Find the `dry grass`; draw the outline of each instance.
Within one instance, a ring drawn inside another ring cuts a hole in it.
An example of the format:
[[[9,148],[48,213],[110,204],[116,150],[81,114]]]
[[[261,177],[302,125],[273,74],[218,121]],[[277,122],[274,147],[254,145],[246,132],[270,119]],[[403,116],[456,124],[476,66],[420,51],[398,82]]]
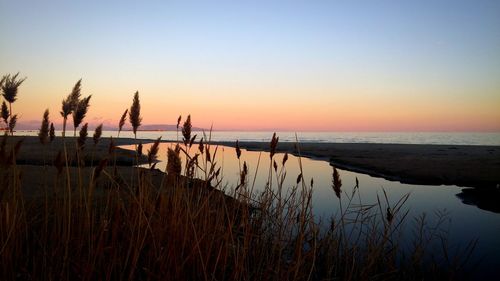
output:
[[[128,110],[127,108],[122,115],[119,121],[118,130],[118,138],[120,134],[120,131],[121,133],[123,127],[125,124],[127,116]]]
[[[85,148],[88,126],[84,125],[78,139],[75,168],[68,165],[73,161],[64,148],[52,165],[43,166],[45,178],[52,178],[44,184],[43,197],[27,197],[21,190],[23,175],[15,160],[22,143],[8,146],[5,135],[0,145],[0,274],[2,280],[273,280],[387,280],[458,279],[463,277],[464,263],[473,247],[467,248],[462,256],[451,258],[445,248],[442,256],[435,256],[428,251],[430,244],[443,241],[438,225],[426,228],[425,216],[415,224],[418,230],[413,249],[403,251],[399,240],[407,213],[403,207],[408,195],[391,207],[384,191],[384,199],[373,205],[363,204],[357,186],[351,194],[341,193],[342,184],[337,171],[333,172],[333,188],[342,206],[339,215],[323,221],[315,220],[312,203],[313,181],[306,183],[300,173],[294,186],[284,186],[288,154],[280,162],[274,159],[279,137],[272,135],[268,183],[262,192],[254,192],[246,162],[240,169],[240,179],[235,190],[227,190],[221,184],[221,167],[214,162],[218,149],[210,144],[210,136],[204,135],[196,148],[187,127],[182,129],[184,144],[168,150],[168,161],[166,171],[130,167],[117,169],[112,141],[107,158],[101,159],[96,166],[86,166],[79,158]],[[141,121],[137,92],[129,114],[135,132]],[[156,159],[159,139],[148,152],[150,167]],[[181,153],[185,154],[187,160],[182,170]],[[192,124],[189,115],[185,123]],[[189,149],[198,149],[195,153],[189,153]],[[45,124],[42,133],[46,139]]]
[[[68,116],[73,113],[78,105],[81,95],[81,81],[83,80],[79,79],[75,84],[70,93],[62,102],[61,112],[60,113],[63,118],[63,130],[62,135],[63,139],[65,137],[67,121]],[[75,136],[76,134],[76,126],[75,128]]]
[[[406,279],[411,280],[453,278],[462,270],[460,263],[452,263],[445,259],[430,260],[426,253],[427,245],[441,236],[426,234],[425,221],[420,221],[421,233],[408,257],[399,250],[399,234],[406,213],[401,213],[404,200],[393,206],[383,202],[373,205],[352,204],[357,192],[340,198],[347,204],[340,217],[331,218],[327,225],[314,219],[311,201],[313,186],[304,183],[301,178],[288,190],[279,184],[274,188],[268,187],[260,194],[251,194],[248,182],[248,171],[244,162],[238,189],[230,192],[230,197],[220,191],[218,170],[206,157],[217,152],[205,144],[204,151],[194,165],[198,167],[194,173],[181,175],[180,154],[185,148],[170,149],[167,174],[155,170],[131,168],[136,175],[131,183],[126,172],[112,173],[117,168],[106,166],[108,162],[105,158],[95,167],[63,167],[64,172],[55,174],[54,186],[46,188],[52,192],[44,197],[26,199],[19,189],[22,179],[19,166],[6,164],[2,165],[1,182],[0,242],[1,262],[0,275],[5,280],[21,279],[142,280],[166,279],[171,280],[327,280]],[[276,178],[284,177],[286,166],[269,172]]]
[[[134,135],[136,135],[138,127],[140,126],[142,121],[142,117],[140,115],[140,109],[141,109],[138,90],[134,95],[133,102],[131,107],[129,111],[129,118],[131,125],[133,129]],[[120,123],[121,125],[121,120]]]
[[[40,141],[42,144],[46,144],[48,142],[49,138],[50,129],[49,126],[49,111],[47,108],[44,113],[41,126],[39,132],[38,136]]]
[[[74,132],[74,136],[76,136],[76,131],[78,127],[79,127],[86,115],[89,107],[90,105],[89,103],[91,98],[91,94],[89,96],[78,101],[72,113],[73,118]]]

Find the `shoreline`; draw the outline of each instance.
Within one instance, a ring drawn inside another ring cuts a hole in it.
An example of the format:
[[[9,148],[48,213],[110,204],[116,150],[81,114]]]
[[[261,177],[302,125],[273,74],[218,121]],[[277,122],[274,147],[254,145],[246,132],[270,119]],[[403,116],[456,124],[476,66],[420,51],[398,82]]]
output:
[[[400,144],[347,143],[300,143],[300,156],[320,160],[328,161],[331,165],[341,169],[408,184],[437,185],[456,185],[462,187],[468,187],[494,189],[500,184],[500,146],[454,145]],[[43,152],[47,160],[53,160],[58,150],[62,147],[62,137],[56,137],[53,144],[47,144],[44,152],[36,136],[15,136],[9,138],[9,143],[14,143],[21,139],[24,139],[18,159],[19,164],[35,164],[43,161]],[[113,138],[117,150],[121,156],[121,165],[127,166],[133,164],[134,152],[117,146],[130,145],[141,142],[145,144],[155,141],[150,139]],[[110,138],[102,138],[99,144],[94,148],[90,137],[87,141],[87,148],[93,151],[96,162],[107,153]],[[240,147],[252,151],[269,151],[269,142],[239,142]],[[277,148],[277,152],[283,153],[287,152],[299,157],[294,143],[286,142],[279,142]],[[235,147],[236,142],[219,141],[211,144]],[[161,140],[162,143],[176,142],[174,140]],[[68,143],[72,142],[74,138],[68,137]]]
[[[39,138],[35,136],[8,136],[6,144],[6,152],[10,151],[17,142],[22,141],[18,154],[16,156],[16,165],[36,165],[52,164],[59,152],[63,152],[63,141],[62,137],[56,137],[53,142],[43,145],[39,142]],[[86,141],[85,147],[81,156],[83,161],[92,163],[96,166],[102,160],[106,158],[110,158],[109,152],[110,138],[101,138],[96,146],[90,135]],[[113,138],[114,145],[114,149],[116,156],[116,166],[131,166],[135,165],[135,151],[124,149],[118,146],[131,145],[135,144],[135,140],[130,138],[123,138],[117,139]],[[76,151],[76,137],[66,137],[68,157],[72,158]],[[147,156],[138,157],[139,164],[143,164],[147,163]]]
[[[436,185],[456,185],[460,187],[468,187],[494,189],[500,182],[500,146],[451,145],[392,144],[355,143],[300,143],[300,156],[327,161],[333,166],[346,170],[365,174],[407,184]],[[239,142],[240,147],[252,151],[269,151],[269,142]],[[277,152],[285,153],[286,152],[299,156],[294,143],[278,143]],[[235,142],[214,142],[217,144],[235,147]]]

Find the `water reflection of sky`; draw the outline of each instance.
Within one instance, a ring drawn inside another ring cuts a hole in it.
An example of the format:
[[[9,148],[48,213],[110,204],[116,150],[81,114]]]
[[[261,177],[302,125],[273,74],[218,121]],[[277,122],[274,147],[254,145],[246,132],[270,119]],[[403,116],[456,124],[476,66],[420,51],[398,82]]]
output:
[[[382,197],[382,187],[386,190],[392,206],[405,194],[410,193],[410,197],[405,206],[410,210],[410,219],[426,212],[430,224],[435,217],[435,211],[446,211],[449,215],[449,238],[452,245],[462,244],[479,237],[479,243],[474,257],[485,257],[482,265],[494,270],[500,266],[500,214],[482,210],[474,206],[464,204],[455,195],[462,190],[456,186],[433,186],[404,184],[353,172],[343,170],[339,170],[343,185],[343,200],[345,200],[345,193],[351,194],[357,176],[359,181],[361,198],[364,204],[377,203],[377,193]],[[314,212],[316,216],[328,217],[337,213],[339,203],[331,187],[332,169],[328,162],[324,161],[302,158],[303,175],[307,184],[314,178],[313,200]],[[256,170],[258,161],[259,165],[254,190],[263,190],[266,183],[270,164],[269,154],[265,152],[248,151],[243,149],[241,157],[241,166],[245,160],[249,168],[249,182],[252,183]],[[234,148],[230,147],[219,146],[215,162],[223,169],[224,181],[228,188],[234,188],[239,182],[239,165]],[[287,178],[284,187],[295,186],[297,177],[300,173],[299,164],[299,158],[290,154],[286,166]],[[160,145],[159,157],[160,163],[155,167],[165,170],[167,149],[171,144],[164,143]],[[277,153],[274,157],[280,170],[284,153]],[[198,146],[194,145],[191,154],[198,153]],[[145,153],[150,145],[144,145]],[[212,155],[216,146],[212,146]],[[272,185],[276,186],[276,177]],[[408,227],[408,233],[411,233],[411,227]]]

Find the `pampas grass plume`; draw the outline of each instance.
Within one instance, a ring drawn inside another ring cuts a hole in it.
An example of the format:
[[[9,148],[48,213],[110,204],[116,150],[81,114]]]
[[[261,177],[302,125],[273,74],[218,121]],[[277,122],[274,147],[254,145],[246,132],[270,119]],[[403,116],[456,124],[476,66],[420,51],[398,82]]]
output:
[[[97,145],[102,135],[103,124],[100,124],[98,127],[97,126],[93,135],[94,146],[95,145]]]
[[[129,112],[129,119],[133,129],[134,135],[136,135],[137,131],[140,125],[141,127],[142,118],[140,115],[141,105],[140,107],[139,93],[137,90],[134,95],[133,102]]]
[[[51,123],[50,126],[49,134],[49,138],[50,142],[53,142],[55,138],[55,128],[53,123]]]
[[[75,132],[76,134],[76,128],[78,128],[87,114],[89,106],[89,102],[91,98],[91,95],[78,101],[77,105],[73,112],[73,123]]]
[[[191,122],[191,118],[189,114],[186,120],[183,125],[182,129],[182,133],[184,140],[184,144],[187,146],[189,143],[191,139],[191,131],[192,127]]]
[[[77,139],[78,147],[79,149],[83,149],[85,145],[86,139],[88,135],[88,123],[85,123],[82,127],[79,133],[79,138]]]
[[[3,101],[1,107],[1,118],[4,120],[5,124],[8,124],[8,120],[10,113],[6,103],[4,102],[6,101]]]
[[[340,199],[341,190],[342,182],[339,174],[337,169],[334,166],[333,168],[332,183],[332,187],[337,197]]]
[[[182,162],[179,156],[179,153],[174,150],[170,148],[168,148],[167,157],[167,173],[170,177],[174,176],[178,176],[181,174],[182,166]]]
[[[241,155],[241,150],[239,144],[239,140],[236,140],[236,146],[235,150],[236,150],[237,159],[240,159]]]
[[[10,104],[14,103],[17,99],[18,87],[27,79],[25,78],[18,78],[19,74],[18,72],[17,74],[13,75],[8,74],[2,78],[3,83],[2,83],[1,87],[2,91],[2,94],[5,100]]]
[[[41,144],[46,144],[48,140],[49,136],[49,111],[50,110],[46,109],[43,115],[42,123],[40,128],[38,136]]]
[[[126,121],[128,110],[127,108],[122,115],[119,122],[118,132],[118,136],[119,136]]]
[[[162,137],[159,137],[148,150],[148,160],[149,166],[151,166],[153,161],[156,161],[157,159],[157,155],[159,150],[159,146],[161,138]]]
[[[15,126],[16,126],[18,117],[17,118],[17,114],[16,114],[12,116],[11,115],[8,126],[9,130],[11,133],[12,134],[13,134]]]

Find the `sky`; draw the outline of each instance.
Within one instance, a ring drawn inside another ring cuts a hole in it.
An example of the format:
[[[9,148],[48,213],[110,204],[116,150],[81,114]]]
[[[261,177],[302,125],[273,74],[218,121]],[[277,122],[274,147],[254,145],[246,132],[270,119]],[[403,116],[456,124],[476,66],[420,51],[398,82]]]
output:
[[[67,96],[78,79],[82,78],[82,95],[92,95],[87,122],[93,124],[104,123],[115,127],[123,111],[131,105],[134,92],[139,90],[144,124],[175,124],[178,116],[192,114],[193,126],[223,130],[359,131],[500,131],[500,1],[439,1],[122,1],[46,1],[0,0],[0,75],[18,72],[27,79],[21,87],[13,111],[21,116],[19,122],[40,122],[45,109],[49,108],[52,121],[59,124],[62,120],[59,113],[62,99]]]

